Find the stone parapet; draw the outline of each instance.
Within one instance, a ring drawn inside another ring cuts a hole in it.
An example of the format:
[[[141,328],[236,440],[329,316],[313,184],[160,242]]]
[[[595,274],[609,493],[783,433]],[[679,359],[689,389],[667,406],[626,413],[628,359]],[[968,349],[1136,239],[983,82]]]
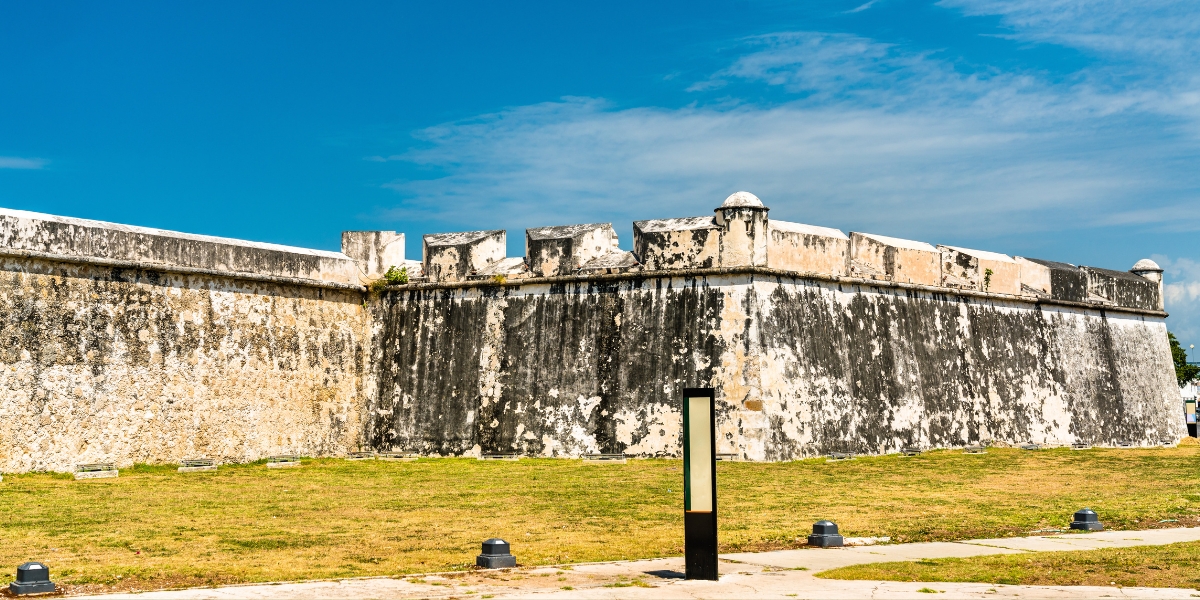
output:
[[[851,254],[850,269],[852,275],[869,279],[926,285],[941,285],[941,255],[935,247],[927,243],[866,233],[850,232],[850,250]]]
[[[619,251],[617,234],[610,223],[555,226],[526,229],[526,261],[531,273],[542,276],[564,275],[573,273],[589,262],[599,257]]]
[[[423,275],[430,281],[461,281],[494,263],[505,258],[506,234],[505,230],[487,230],[423,235]]]
[[[358,267],[354,260],[342,253],[149,228],[0,208],[0,247],[9,251],[24,251],[67,258],[125,261],[150,267],[195,269],[227,273],[232,276],[243,275],[267,276],[349,284],[359,284]]]
[[[942,257],[942,285],[951,288],[977,290],[1016,295],[1021,293],[1021,266],[1013,257],[997,253],[949,246],[937,245]]]

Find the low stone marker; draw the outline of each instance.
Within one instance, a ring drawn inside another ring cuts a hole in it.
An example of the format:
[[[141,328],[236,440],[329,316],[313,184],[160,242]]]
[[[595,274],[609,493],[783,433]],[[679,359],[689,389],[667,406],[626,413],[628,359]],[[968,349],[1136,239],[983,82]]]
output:
[[[1092,448],[1090,444],[1079,442],[1071,444],[1071,450],[1088,450]]]
[[[267,460],[266,466],[269,468],[291,468],[301,466],[300,457],[293,455],[281,455],[269,457]]]
[[[409,452],[382,452],[377,455],[379,460],[406,462],[413,462],[418,460],[419,456],[418,454]]]
[[[510,544],[503,540],[498,538],[492,538],[483,542],[482,547],[482,553],[478,555],[476,563],[479,567],[487,569],[507,568],[511,568],[516,566],[515,556],[510,553]]]
[[[1030,442],[1020,445],[1020,448],[1026,450],[1040,450],[1041,446],[1039,444]]]
[[[77,464],[74,475],[75,480],[110,478],[115,478],[120,474],[114,464],[110,463]]]
[[[51,593],[57,591],[54,583],[50,581],[48,568],[45,564],[38,562],[26,562],[17,567],[16,579],[9,587],[9,591],[14,595],[39,594]]]
[[[1126,440],[1121,440],[1116,443],[1116,447],[1121,448],[1133,448],[1136,446],[1133,442]]]
[[[376,454],[373,452],[351,452],[346,459],[351,460],[373,460],[376,458]]]
[[[856,456],[852,453],[832,452],[827,458],[827,462],[832,461],[842,461],[853,460]]]
[[[176,472],[184,473],[195,472],[216,471],[218,468],[214,460],[206,458],[196,458],[192,459],[185,459],[181,461],[181,465]]]
[[[839,534],[838,527],[835,523],[827,520],[821,520],[813,524],[813,533],[808,536],[808,545],[824,548],[841,547],[844,545],[844,538]]]
[[[583,455],[583,464],[626,464],[627,460],[625,455],[622,453],[620,454],[587,454]]]
[[[1085,508],[1074,513],[1073,518],[1074,519],[1070,525],[1070,529],[1076,530],[1093,531],[1101,531],[1104,529],[1096,513],[1089,508]]]
[[[914,447],[903,447],[899,450],[901,455],[907,457],[917,456],[921,454],[922,450],[918,448]]]
[[[964,448],[963,453],[966,454],[986,454],[986,447],[981,445],[979,446],[968,446]]]
[[[489,453],[485,454],[481,454],[478,460],[495,461],[519,461],[521,457],[519,454],[514,454]]]

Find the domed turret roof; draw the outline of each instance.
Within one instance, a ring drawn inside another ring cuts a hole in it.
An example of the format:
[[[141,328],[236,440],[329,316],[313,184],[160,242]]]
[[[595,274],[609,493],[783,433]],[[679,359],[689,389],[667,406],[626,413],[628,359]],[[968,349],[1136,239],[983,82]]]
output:
[[[1141,259],[1135,264],[1131,270],[1132,272],[1141,271],[1162,271],[1158,264],[1152,260],[1148,259]]]
[[[765,208],[761,200],[751,193],[743,191],[739,191],[727,197],[720,208],[750,207],[757,208]]]

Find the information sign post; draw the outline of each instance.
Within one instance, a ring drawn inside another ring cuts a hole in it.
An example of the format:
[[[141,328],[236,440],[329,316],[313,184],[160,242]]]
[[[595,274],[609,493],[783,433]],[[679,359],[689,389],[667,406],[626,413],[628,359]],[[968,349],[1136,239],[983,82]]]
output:
[[[715,391],[711,388],[686,388],[683,394],[684,508],[685,540],[685,579],[718,580],[717,537],[717,513],[715,433]]]

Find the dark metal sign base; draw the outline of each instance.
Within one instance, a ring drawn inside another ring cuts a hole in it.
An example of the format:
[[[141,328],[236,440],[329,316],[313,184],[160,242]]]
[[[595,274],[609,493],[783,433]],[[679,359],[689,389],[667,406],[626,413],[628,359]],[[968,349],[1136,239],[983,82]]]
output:
[[[689,512],[684,514],[685,528],[685,577],[689,580],[718,580],[718,557],[716,544],[717,536],[717,521],[715,512]]]

